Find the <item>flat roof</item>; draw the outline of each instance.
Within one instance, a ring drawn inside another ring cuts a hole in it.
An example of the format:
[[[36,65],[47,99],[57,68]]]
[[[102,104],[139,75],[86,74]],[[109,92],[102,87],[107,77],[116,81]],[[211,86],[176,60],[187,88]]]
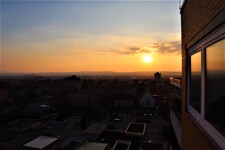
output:
[[[43,149],[49,145],[53,143],[59,139],[55,137],[41,136],[40,136],[35,139],[23,145],[23,146],[32,148]]]
[[[144,134],[145,132],[146,124],[144,123],[129,123],[128,127],[127,128],[126,133],[131,133],[140,134]]]
[[[94,134],[100,134],[106,129],[107,125],[108,124],[103,124],[95,123],[93,124],[87,128],[84,132]]]
[[[131,141],[117,140],[113,148],[111,149],[116,150],[129,150],[131,143]]]
[[[35,125],[40,124],[41,122],[35,119],[25,118],[24,119],[20,119],[12,121],[9,123],[10,129],[11,130],[16,131],[20,131],[22,132],[27,130],[31,128]]]
[[[107,148],[108,144],[104,143],[90,142],[86,142],[83,146],[78,149],[81,150],[105,150]]]
[[[169,150],[169,147],[170,145],[166,143],[162,143],[152,142],[146,142],[142,143],[141,149],[146,150]]]

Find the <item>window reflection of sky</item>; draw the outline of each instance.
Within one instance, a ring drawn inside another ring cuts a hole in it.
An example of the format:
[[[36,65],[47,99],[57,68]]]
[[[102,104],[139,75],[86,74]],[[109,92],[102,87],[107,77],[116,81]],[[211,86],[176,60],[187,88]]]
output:
[[[205,117],[207,121],[208,121],[217,129],[224,135],[225,135],[225,119],[223,115],[220,115],[225,113],[224,106],[225,102],[224,101],[225,95],[224,90],[225,92],[225,39],[222,40],[206,48],[206,86],[205,91],[206,95],[205,106]]]
[[[212,71],[219,71],[217,70],[223,71],[221,70],[225,71],[225,39],[222,40],[210,46],[206,49],[206,65],[208,72],[209,70]]]
[[[194,54],[191,57],[191,76],[190,91],[191,89],[190,93],[191,97],[190,96],[190,101],[189,101],[191,106],[197,111],[200,113],[201,109],[200,110],[201,94],[201,52],[198,52]]]

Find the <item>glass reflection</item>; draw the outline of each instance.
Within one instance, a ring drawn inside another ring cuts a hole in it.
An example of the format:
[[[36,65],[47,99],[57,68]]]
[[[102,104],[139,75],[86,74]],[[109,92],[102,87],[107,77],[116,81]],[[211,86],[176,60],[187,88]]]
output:
[[[190,92],[190,96],[189,103],[196,111],[200,113],[201,109],[200,105],[201,99],[201,53],[199,52],[191,56],[191,72]]]
[[[205,96],[206,94],[205,103],[205,117],[207,121],[208,121],[224,135],[225,135],[225,39],[224,39],[206,48],[206,83]]]

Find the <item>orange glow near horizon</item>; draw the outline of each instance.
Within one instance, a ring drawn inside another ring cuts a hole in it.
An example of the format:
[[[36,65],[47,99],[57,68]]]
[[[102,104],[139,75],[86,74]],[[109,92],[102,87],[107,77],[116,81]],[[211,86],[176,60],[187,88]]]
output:
[[[145,55],[141,54],[129,55],[125,55],[114,53],[109,52],[109,54],[95,54],[87,53],[75,54],[66,56],[60,55],[37,55],[33,56],[32,54],[13,54],[15,55],[10,54],[10,58],[3,61],[4,72],[68,72],[91,71],[105,71],[126,72],[150,71],[180,71],[181,67],[181,59],[180,55],[170,55],[172,56],[160,55],[154,56],[154,61],[151,60],[150,55]],[[145,63],[142,62],[145,61]]]

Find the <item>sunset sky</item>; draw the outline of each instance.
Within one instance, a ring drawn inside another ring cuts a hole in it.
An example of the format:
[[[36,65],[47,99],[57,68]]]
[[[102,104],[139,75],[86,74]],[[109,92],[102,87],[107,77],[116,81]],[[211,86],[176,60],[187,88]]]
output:
[[[112,1],[106,0],[104,1],[1,1],[1,72],[67,72],[90,71],[108,71],[125,72],[148,71],[181,71],[181,58],[180,41],[181,37],[180,24],[179,1],[160,1]]]

